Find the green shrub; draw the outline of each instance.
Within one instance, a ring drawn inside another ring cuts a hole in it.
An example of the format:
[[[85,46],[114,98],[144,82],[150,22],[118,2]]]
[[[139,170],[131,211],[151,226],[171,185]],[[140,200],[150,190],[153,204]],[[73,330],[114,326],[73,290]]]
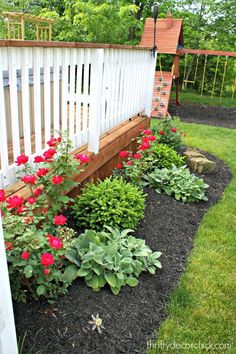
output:
[[[126,182],[121,178],[117,177],[113,179],[110,177],[96,184],[90,184],[84,189],[82,194],[76,198],[75,203],[73,207],[74,213],[77,219],[78,223],[86,228],[102,231],[106,225],[115,228],[123,229],[128,228],[136,229],[135,228],[140,220],[144,216],[145,200],[145,196],[141,190],[138,187]]]
[[[170,118],[164,118],[159,122],[157,126],[153,128],[153,131],[156,137],[157,137],[157,141],[160,143],[166,144],[171,147],[177,151],[179,151],[180,150],[183,143],[182,141],[184,134],[184,133],[178,130],[175,125],[174,121]]]
[[[159,193],[163,190],[168,196],[174,195],[175,199],[190,203],[195,202],[202,200],[208,200],[205,194],[205,189],[208,188],[208,185],[204,183],[203,179],[199,178],[192,174],[190,172],[186,166],[178,167],[174,166],[170,169],[156,169],[151,173],[145,176],[145,180],[144,185],[147,185],[153,188]]]
[[[157,168],[169,168],[173,165],[179,167],[183,165],[184,165],[184,157],[181,157],[174,149],[170,147],[166,144],[157,144],[153,146],[152,146],[150,151],[153,153],[147,158],[151,159],[151,167],[152,169]]]
[[[155,274],[156,268],[161,268],[161,264],[158,259],[162,253],[153,251],[146,245],[144,240],[128,235],[133,230],[125,230],[121,232],[115,229],[107,227],[107,232],[99,232],[88,230],[77,239],[74,243],[74,248],[67,253],[67,257],[71,262],[75,264],[75,270],[77,269],[77,276],[84,277],[87,285],[95,291],[98,291],[108,283],[113,293],[116,295],[120,292],[122,286],[127,285],[134,287],[138,284],[138,277],[142,272],[147,271],[152,274]]]

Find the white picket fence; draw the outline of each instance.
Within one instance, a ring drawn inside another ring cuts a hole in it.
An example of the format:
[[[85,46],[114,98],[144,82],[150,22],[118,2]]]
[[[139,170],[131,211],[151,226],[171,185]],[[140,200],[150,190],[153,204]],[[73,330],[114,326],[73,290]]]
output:
[[[150,115],[155,66],[155,60],[148,49],[132,48],[117,46],[96,48],[92,47],[84,48],[75,43],[55,46],[49,47],[40,46],[34,47],[34,42],[28,43],[25,47],[23,41],[21,47],[14,45],[14,41],[10,45],[2,46],[4,41],[0,41],[0,130],[1,134],[0,145],[0,189],[15,182],[16,166],[14,162],[17,156],[21,153],[31,156],[41,154],[45,148],[45,143],[56,130],[68,130],[75,149],[87,143],[90,151],[97,153],[99,149],[99,138],[101,134],[115,127],[122,122],[141,112]]]

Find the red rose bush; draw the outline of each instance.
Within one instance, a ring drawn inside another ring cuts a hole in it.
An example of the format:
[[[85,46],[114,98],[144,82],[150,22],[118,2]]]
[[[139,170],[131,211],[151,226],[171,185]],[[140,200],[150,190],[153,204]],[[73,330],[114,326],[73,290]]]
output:
[[[3,223],[6,248],[13,296],[16,300],[25,301],[30,298],[37,299],[41,296],[52,302],[60,294],[65,293],[68,286],[74,278],[73,268],[65,258],[66,250],[70,247],[75,235],[74,231],[66,227],[67,219],[63,214],[68,204],[71,200],[65,193],[77,185],[73,180],[73,176],[81,172],[89,162],[89,156],[82,154],[74,156],[69,153],[73,146],[67,136],[57,137],[52,137],[47,143],[48,147],[41,156],[37,156],[32,159],[24,154],[20,155],[15,162],[19,171],[19,178],[24,184],[29,192],[26,199],[19,195],[8,196],[4,190],[0,190],[0,207]]]

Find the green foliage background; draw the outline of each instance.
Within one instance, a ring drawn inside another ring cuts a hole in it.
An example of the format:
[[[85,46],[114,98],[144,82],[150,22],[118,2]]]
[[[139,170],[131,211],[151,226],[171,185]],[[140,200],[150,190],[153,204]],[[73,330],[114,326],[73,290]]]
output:
[[[17,11],[52,18],[56,20],[53,30],[53,40],[129,44],[139,44],[145,19],[151,16],[154,0],[139,1],[135,0],[24,0],[0,0],[0,11]],[[184,22],[184,47],[230,51],[236,51],[236,0],[166,0],[159,3],[159,18],[165,17],[168,12],[172,13],[175,18],[182,18]],[[214,77],[216,58],[209,57],[204,92],[210,94]],[[226,93],[231,91],[236,73],[236,67],[235,60],[230,59],[225,81]],[[204,57],[201,57],[195,88],[200,91],[202,82]],[[217,76],[216,94],[220,93],[223,71],[223,58]],[[0,38],[7,38],[6,22],[0,15]],[[27,25],[26,33],[27,39],[34,39],[34,33],[32,26]],[[172,63],[172,58],[165,58],[163,60],[163,67],[170,71]],[[191,71],[189,79],[193,76],[193,71]],[[181,70],[183,74],[183,59]],[[191,56],[187,61],[191,61]]]

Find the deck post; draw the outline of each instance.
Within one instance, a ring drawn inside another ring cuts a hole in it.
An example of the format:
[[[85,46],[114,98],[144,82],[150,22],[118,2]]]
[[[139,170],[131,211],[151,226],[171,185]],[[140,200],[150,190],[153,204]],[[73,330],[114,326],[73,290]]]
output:
[[[91,58],[91,70],[90,93],[90,116],[89,123],[88,146],[88,151],[92,152],[96,154],[99,152],[99,142],[101,126],[102,114],[102,109],[103,87],[103,77],[104,55],[104,49],[98,49],[93,52]]]
[[[1,216],[0,219],[0,270],[1,268],[0,275],[0,285],[1,283],[0,290],[0,354],[17,354],[18,352],[17,346],[17,342],[14,318],[12,303],[11,294],[10,284],[9,279],[7,262],[5,248],[4,239]]]

